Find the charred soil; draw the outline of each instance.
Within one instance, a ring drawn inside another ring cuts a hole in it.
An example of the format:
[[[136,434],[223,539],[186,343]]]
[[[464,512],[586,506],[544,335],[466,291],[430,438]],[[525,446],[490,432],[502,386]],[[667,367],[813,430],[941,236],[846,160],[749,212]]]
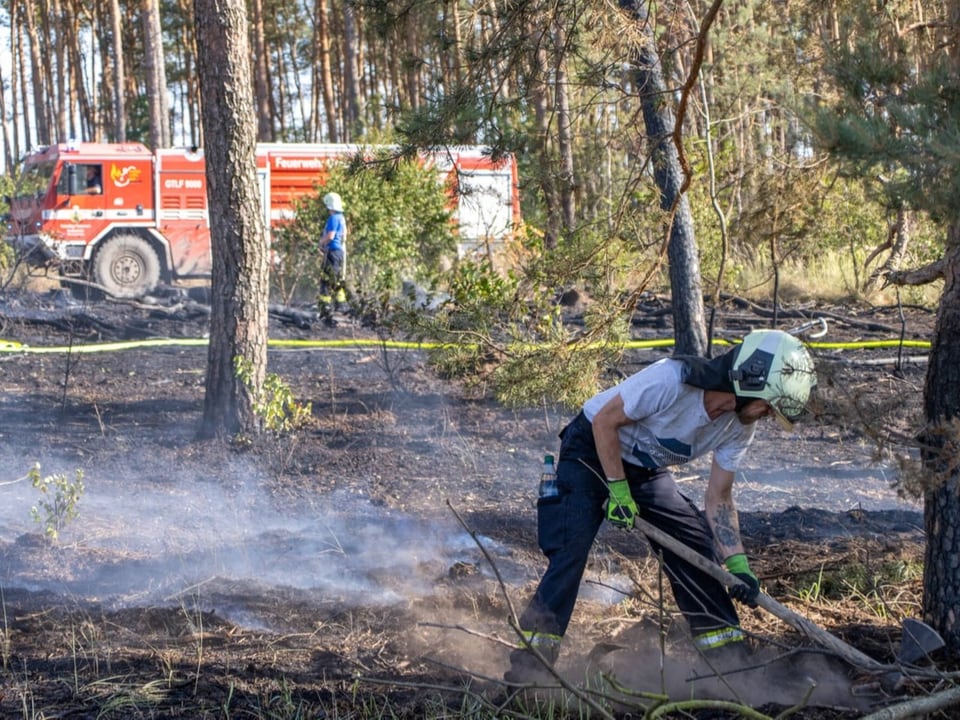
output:
[[[556,448],[556,435],[570,413],[561,409],[509,410],[434,376],[420,350],[386,348],[374,330],[341,315],[336,327],[323,323],[308,309],[272,312],[269,366],[313,412],[307,429],[228,443],[196,440],[203,405],[205,345],[207,315],[201,303],[166,300],[155,306],[113,303],[73,304],[59,295],[20,294],[0,300],[3,340],[25,344],[1,354],[4,389],[0,419],[3,467],[0,548],[0,718],[430,717],[530,712],[499,680],[515,636],[508,619],[532,591],[544,564],[537,547],[534,492],[540,457]],[[908,436],[919,415],[925,365],[894,350],[823,352],[825,402],[816,419],[789,435],[769,423],[744,473],[739,505],[747,550],[769,593],[869,655],[886,662],[896,656],[902,617],[918,614],[923,537],[920,509],[889,488],[895,466],[884,440]],[[813,649],[789,628],[760,611],[745,609],[743,620],[757,650],[757,667],[719,680],[691,654],[682,621],[641,537],[602,530],[558,669],[575,686],[612,676],[632,690],[665,691],[674,699],[721,697],[772,712],[805,702],[794,718],[852,718],[897,699],[857,671]],[[78,515],[52,543],[30,513],[51,503],[24,476],[36,462],[43,476],[84,474]],[[831,341],[899,337],[898,309],[818,309],[803,314],[830,317]],[[770,322],[756,307],[730,302],[725,319],[731,333]],[[654,302],[634,320],[638,338],[672,335]],[[929,340],[933,317],[920,309],[909,314],[906,336]],[[630,351],[618,371],[628,374],[667,351]],[[696,499],[706,467],[680,472],[681,485]],[[644,700],[620,697],[615,714]],[[132,343],[87,352],[91,343]]]

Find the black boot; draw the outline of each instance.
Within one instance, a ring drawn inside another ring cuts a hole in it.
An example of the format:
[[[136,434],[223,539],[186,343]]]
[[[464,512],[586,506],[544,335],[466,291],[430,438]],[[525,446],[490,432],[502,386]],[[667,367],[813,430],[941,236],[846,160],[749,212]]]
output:
[[[521,648],[511,652],[510,656],[511,666],[504,674],[504,679],[507,683],[516,684],[557,685],[557,680],[547,665],[527,649]],[[558,650],[542,646],[539,650],[544,659],[552,667],[558,655]]]
[[[752,651],[747,641],[734,641],[713,649],[702,651],[702,657],[706,664],[718,675],[742,672],[754,666],[755,660],[752,656]]]

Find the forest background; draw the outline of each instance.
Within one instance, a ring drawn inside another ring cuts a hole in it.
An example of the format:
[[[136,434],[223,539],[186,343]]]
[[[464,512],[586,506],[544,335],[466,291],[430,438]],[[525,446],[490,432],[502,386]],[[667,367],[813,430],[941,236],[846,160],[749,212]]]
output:
[[[259,141],[388,143],[429,148],[478,143],[515,155],[520,164],[524,225],[500,256],[511,273],[463,263],[446,276],[443,263],[415,267],[417,279],[453,292],[476,335],[493,308],[510,314],[506,302],[517,297],[542,302],[575,285],[594,300],[583,337],[623,338],[624,312],[643,291],[671,290],[680,349],[704,352],[709,319],[682,306],[693,297],[715,309],[729,292],[795,303],[826,296],[901,302],[931,302],[912,283],[955,277],[960,236],[957,120],[960,115],[960,2],[516,3],[268,3],[255,0],[248,5],[251,82]],[[203,146],[203,107],[193,7],[177,4],[12,0],[6,6],[10,62],[2,79],[3,151],[9,186],[16,183],[17,161],[32,146],[71,139]],[[506,378],[501,398],[525,400],[550,388],[573,389],[553,401],[571,402],[595,382],[596,355],[561,351],[565,335],[550,318],[523,305],[523,322],[514,317],[499,326],[557,342],[551,352],[521,357],[511,378],[536,375],[533,391]],[[958,368],[957,317],[941,315],[925,392],[928,421],[948,420],[957,413],[956,393],[945,394]],[[956,467],[932,452],[929,470],[946,470],[947,481],[928,491],[927,506],[941,500],[954,519]],[[955,572],[939,579],[933,603],[949,608],[958,591]],[[452,359],[457,371],[483,372],[487,355]],[[951,448],[955,432],[926,432],[927,448]],[[933,557],[946,558],[955,547],[939,542]],[[943,294],[940,308],[957,307],[952,294]],[[557,372],[528,372],[545,367],[549,355]],[[960,629],[948,628],[956,647]]]
[[[896,71],[917,73],[933,61],[950,30],[948,3],[742,2],[719,4],[708,34],[698,43],[698,27],[712,6],[706,2],[650,4],[648,24],[624,25],[624,10],[612,3],[382,2],[301,2],[252,0],[248,4],[258,140],[292,142],[407,142],[422,146],[478,143],[515,154],[521,164],[523,212],[529,231],[523,244],[577,245],[593,266],[623,285],[636,284],[637,252],[659,249],[664,223],[653,175],[634,62],[638,47],[654,42],[664,78],[663,102],[669,112],[682,95],[682,158],[692,181],[687,189],[707,289],[742,291],[771,277],[772,268],[799,264],[807,281],[825,273],[819,292],[859,293],[870,277],[864,261],[893,238],[896,252],[878,259],[887,271],[909,259],[923,265],[939,255],[943,229],[874,192],[897,179],[875,172],[867,183],[827,159],[838,139],[836,127],[823,127],[822,113],[851,101],[882,108],[881,83],[897,86]],[[142,141],[151,147],[203,146],[195,30],[190,2],[11,0],[4,4],[8,62],[2,69],[3,158],[9,180],[15,176],[18,160],[32,147],[59,141]],[[693,63],[701,63],[696,77],[687,77]]]

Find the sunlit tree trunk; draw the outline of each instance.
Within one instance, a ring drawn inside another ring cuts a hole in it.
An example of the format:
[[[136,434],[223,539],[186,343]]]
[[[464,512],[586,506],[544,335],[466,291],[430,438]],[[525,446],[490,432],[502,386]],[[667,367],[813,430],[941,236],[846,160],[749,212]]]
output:
[[[421,19],[413,12],[409,12],[404,25],[405,35],[402,45],[403,49],[400,53],[405,60],[406,70],[406,89],[407,107],[413,110],[419,110],[422,93],[420,81],[420,75],[422,63],[422,53],[417,30],[417,26]]]
[[[360,70],[359,61],[360,52],[356,10],[351,0],[347,0],[344,4],[343,17],[344,28],[343,37],[343,59],[344,67],[343,74],[344,86],[343,101],[345,105],[344,122],[344,140],[350,142],[356,137],[362,134],[363,102],[361,94],[359,74]]]
[[[3,122],[3,154],[6,168],[12,168],[14,165],[14,155],[12,149],[12,143],[10,135],[10,123]],[[0,91],[0,118],[6,118],[8,110],[6,102],[6,94]],[[4,69],[0,65],[0,88],[7,87],[7,79],[4,74]]]
[[[40,5],[41,26],[46,45],[47,57],[53,62],[44,62],[40,67],[44,77],[45,87],[49,89],[44,101],[50,109],[53,136],[53,141],[64,141],[69,140],[65,108],[66,104],[66,87],[68,76],[65,65],[62,35],[54,30],[54,25],[58,27],[62,19],[59,0],[52,0],[48,5],[45,0],[41,0]],[[52,25],[51,18],[55,21]]]
[[[169,147],[171,142],[169,111],[169,103],[158,0],[142,0],[142,20],[144,47],[144,66],[150,119],[149,142],[152,148],[157,149]]]
[[[262,0],[250,0],[252,22],[254,78],[254,95],[256,106],[258,127],[257,136],[260,141],[269,142],[275,139],[273,120],[274,119],[272,86],[270,80],[269,55],[265,39],[264,12]]]
[[[192,22],[186,22],[181,30],[181,35],[177,44],[177,51],[182,59],[181,68],[185,89],[183,102],[183,115],[187,129],[190,133],[188,145],[203,146],[202,125],[200,118],[202,100],[199,91],[199,84],[197,79],[196,62],[197,53],[194,26]],[[185,17],[190,18],[192,13],[191,0],[177,0],[180,11]]]
[[[316,0],[316,44],[319,56],[320,85],[322,92],[323,102],[327,128],[327,136],[330,142],[338,142],[340,137],[336,107],[334,99],[334,83],[331,65],[331,43],[328,13],[325,0]]]
[[[463,68],[464,63],[463,56],[463,41],[462,36],[460,7],[457,0],[445,2],[445,32],[449,33],[451,45],[444,49],[444,55],[448,60],[446,67],[446,87],[458,87],[464,81]]]
[[[27,121],[27,115],[20,106],[18,91],[20,74],[22,65],[22,56],[21,51],[22,45],[21,24],[19,20],[19,0],[10,0],[10,66],[9,85],[11,93],[11,101],[10,106],[11,116],[15,118],[20,117]],[[8,123],[4,122],[5,134],[4,138],[5,144],[4,155],[7,168],[12,168],[16,159],[20,154],[19,122]],[[2,118],[6,120],[8,109],[4,103]],[[4,87],[7,80],[0,77],[0,88]]]
[[[204,99],[202,117],[206,140],[205,152],[213,259],[211,317],[203,418],[200,433],[202,437],[229,437],[238,433],[257,434],[261,424],[253,409],[251,391],[234,370],[234,358],[242,358],[249,367],[251,386],[261,388],[266,374],[268,327],[268,274],[267,249],[255,159],[257,128],[253,97],[247,21],[243,0],[195,0],[195,9],[200,87]]]
[[[287,126],[289,113],[288,108],[289,92],[287,87],[289,71],[285,64],[287,59],[282,47],[273,44],[270,52],[275,67],[274,80],[276,87],[276,98],[274,106],[276,122],[282,132]]]
[[[85,82],[83,56],[80,46],[79,22],[81,9],[75,6],[71,0],[66,3],[64,11],[65,21],[62,28],[65,39],[67,66],[70,70],[70,98],[67,104],[68,115],[71,126],[71,135],[79,139],[97,141],[101,140],[100,131],[102,125],[100,120],[101,112],[95,103],[90,102],[88,87],[93,88],[97,83],[94,70],[90,68],[89,82]],[[91,24],[95,26],[96,17],[91,17]]]
[[[113,133],[117,142],[125,142],[127,138],[127,126],[125,88],[126,80],[122,26],[122,18],[119,0],[110,0],[110,17],[112,32],[112,60],[113,77],[112,94],[114,122]]]
[[[31,100],[28,88],[28,65],[26,57],[30,48],[25,49],[25,45],[30,45],[32,41],[29,35],[29,29],[33,27],[33,23],[22,21],[25,0],[12,0],[11,23],[11,34],[14,45],[12,56],[12,90],[14,117],[22,117],[23,132],[22,137],[18,140],[19,123],[13,123],[15,143],[14,152],[15,157],[19,157],[24,150],[32,146],[34,139],[34,119],[39,116],[40,112],[30,113],[25,106]],[[28,37],[23,36],[26,28]],[[19,100],[17,91],[20,87]]]

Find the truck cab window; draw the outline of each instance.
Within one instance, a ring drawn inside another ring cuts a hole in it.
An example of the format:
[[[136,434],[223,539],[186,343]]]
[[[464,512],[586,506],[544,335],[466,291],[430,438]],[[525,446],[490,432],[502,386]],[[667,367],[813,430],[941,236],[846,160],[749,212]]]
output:
[[[61,172],[57,186],[57,193],[61,195],[94,194],[103,194],[102,177],[102,167],[101,163],[87,164],[81,164],[65,163]]]
[[[102,183],[102,170],[100,165],[93,164],[85,165],[85,192],[88,194],[102,194],[103,190]]]

